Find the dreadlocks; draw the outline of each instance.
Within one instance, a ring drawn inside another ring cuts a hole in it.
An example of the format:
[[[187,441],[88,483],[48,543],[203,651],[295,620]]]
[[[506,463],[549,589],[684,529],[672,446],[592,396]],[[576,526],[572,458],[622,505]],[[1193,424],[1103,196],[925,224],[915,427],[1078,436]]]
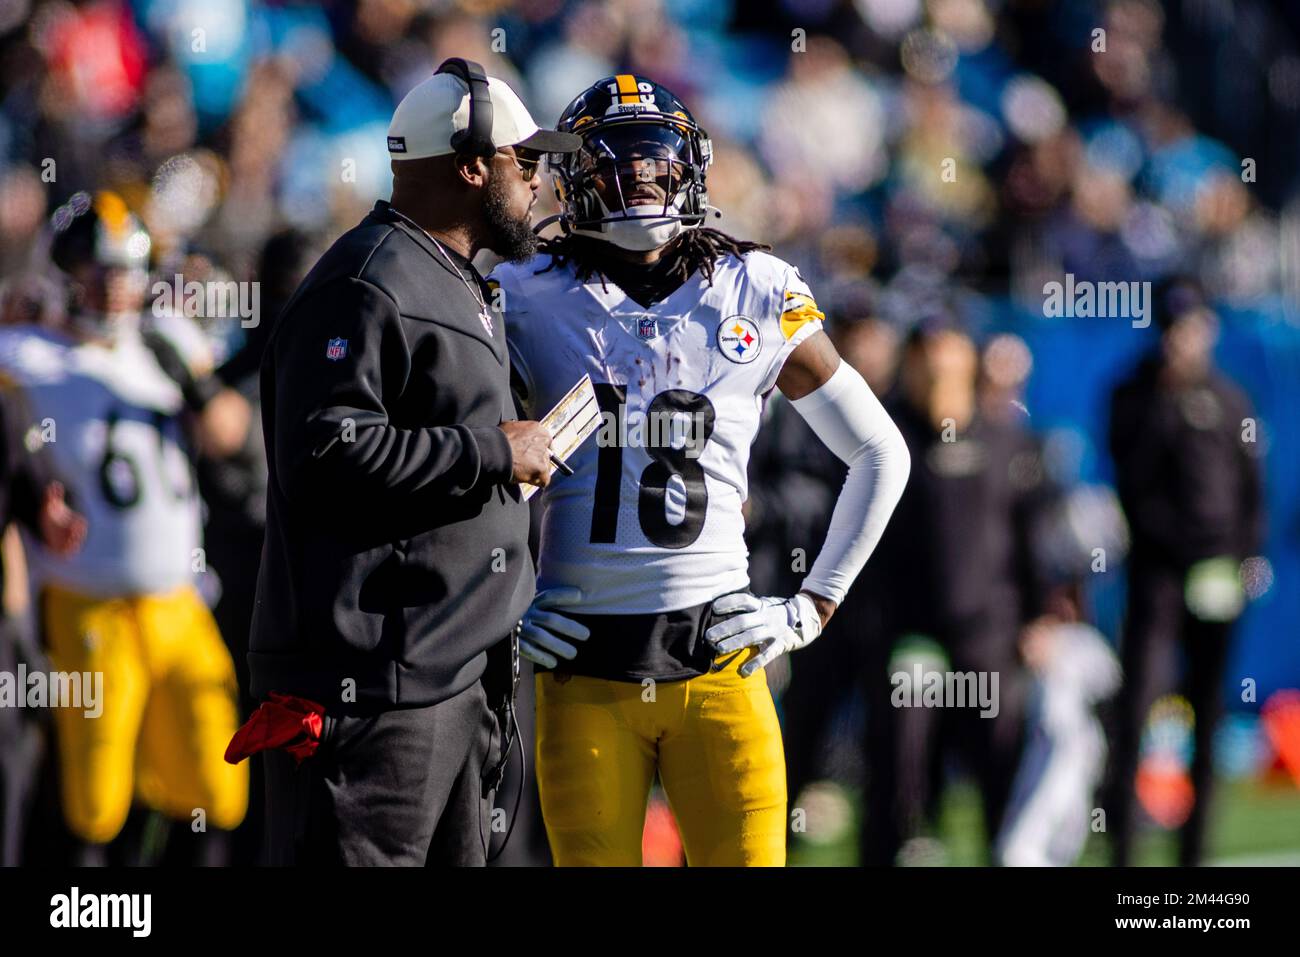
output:
[[[700,227],[684,231],[668,243],[661,256],[664,279],[676,284],[684,283],[698,268],[711,286],[716,261],[728,254],[739,258],[754,250],[769,251],[771,247],[763,243],[740,240],[713,228]],[[608,244],[590,237],[568,234],[543,242],[539,251],[551,257],[550,264],[537,272],[545,272],[572,261],[578,281],[585,283],[594,275],[599,275],[604,287],[606,280],[606,269],[611,257],[607,250]]]

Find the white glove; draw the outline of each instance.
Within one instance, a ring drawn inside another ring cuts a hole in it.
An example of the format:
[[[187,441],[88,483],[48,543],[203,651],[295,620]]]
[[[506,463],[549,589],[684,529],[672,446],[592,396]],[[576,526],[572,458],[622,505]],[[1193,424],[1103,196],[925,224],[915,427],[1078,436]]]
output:
[[[821,632],[821,619],[811,599],[802,592],[789,599],[770,597],[761,598],[745,593],[736,593],[723,596],[714,602],[711,609],[715,615],[741,613],[710,627],[703,636],[720,657],[748,647],[762,646],[760,652],[740,667],[739,674],[746,678],[787,652],[801,648],[812,642]]]
[[[591,631],[582,624],[548,609],[576,604],[583,598],[578,588],[554,588],[538,593],[522,619],[519,644],[521,656],[545,668],[554,668],[558,664],[557,657],[571,660],[577,655],[577,647],[557,636],[562,635],[575,641],[586,641]]]

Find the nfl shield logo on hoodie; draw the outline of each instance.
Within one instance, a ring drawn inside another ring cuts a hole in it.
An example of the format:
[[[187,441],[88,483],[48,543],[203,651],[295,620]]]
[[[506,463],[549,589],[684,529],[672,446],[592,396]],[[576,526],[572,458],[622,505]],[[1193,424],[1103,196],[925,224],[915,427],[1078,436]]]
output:
[[[637,336],[643,340],[650,340],[658,336],[657,319],[654,317],[644,317],[637,320]]]
[[[348,340],[341,338],[333,338],[327,341],[326,358],[332,361],[337,361],[346,357]]]

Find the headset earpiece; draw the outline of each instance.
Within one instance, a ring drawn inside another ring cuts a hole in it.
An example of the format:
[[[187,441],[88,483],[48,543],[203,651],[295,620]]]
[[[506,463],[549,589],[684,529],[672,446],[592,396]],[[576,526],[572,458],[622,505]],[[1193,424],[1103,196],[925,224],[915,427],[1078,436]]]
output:
[[[435,73],[450,73],[465,82],[469,89],[469,126],[452,134],[451,144],[455,151],[488,158],[495,154],[496,148],[492,141],[493,109],[487,77],[481,65],[475,62],[461,58],[449,58],[441,64]]]

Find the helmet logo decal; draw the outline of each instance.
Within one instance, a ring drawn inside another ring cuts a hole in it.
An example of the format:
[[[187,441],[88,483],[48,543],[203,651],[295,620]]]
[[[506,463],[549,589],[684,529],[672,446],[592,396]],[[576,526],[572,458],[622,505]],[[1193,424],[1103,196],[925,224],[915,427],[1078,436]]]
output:
[[[611,102],[605,113],[609,115],[644,112],[660,112],[655,100],[655,85],[648,81],[639,81],[631,74],[622,74],[616,76],[613,83],[608,84],[607,89],[611,96]]]
[[[641,100],[640,93],[635,78],[629,74],[620,74],[615,77],[615,88],[611,92],[617,94],[623,103],[635,103]]]
[[[105,228],[114,239],[121,239],[130,224],[128,207],[118,194],[107,191],[101,191],[96,194],[93,206]]]

